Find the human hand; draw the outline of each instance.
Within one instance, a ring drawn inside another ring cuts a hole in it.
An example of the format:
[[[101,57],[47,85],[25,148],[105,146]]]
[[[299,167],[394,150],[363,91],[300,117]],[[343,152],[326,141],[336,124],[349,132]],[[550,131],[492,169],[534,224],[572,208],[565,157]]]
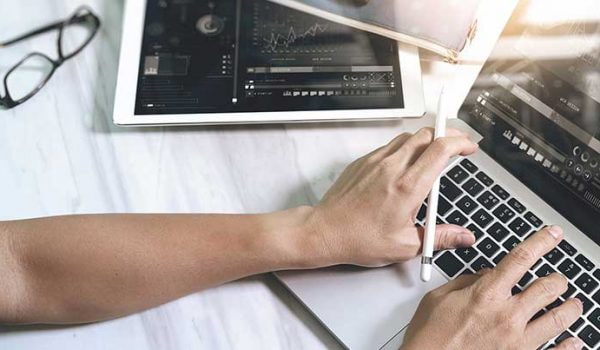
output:
[[[542,308],[553,302],[567,290],[567,281],[561,274],[554,274],[538,279],[522,292],[513,296],[511,290],[528,270],[545,254],[554,248],[561,241],[563,234],[559,227],[549,227],[532,236],[506,256],[494,270],[488,270],[481,274],[463,276],[427,294],[421,303],[407,331],[402,350],[425,349],[517,349],[521,350],[536,349],[565,330],[581,316],[583,308],[580,299],[570,299],[535,320],[531,320]],[[582,349],[583,343],[577,338],[568,338],[556,347],[556,349]]]
[[[411,259],[421,252],[423,229],[415,227],[415,218],[418,210],[430,191],[433,183],[447,165],[450,158],[457,155],[470,155],[478,149],[478,145],[469,140],[465,133],[452,129],[447,130],[447,137],[433,141],[433,129],[425,128],[414,134],[402,134],[388,144],[357,160],[348,167],[318,205],[312,211],[307,221],[310,232],[317,234],[318,250],[323,258],[318,265],[351,264],[372,267],[382,266]],[[469,230],[453,225],[438,225],[436,235],[436,250],[469,246],[475,242],[475,237]]]

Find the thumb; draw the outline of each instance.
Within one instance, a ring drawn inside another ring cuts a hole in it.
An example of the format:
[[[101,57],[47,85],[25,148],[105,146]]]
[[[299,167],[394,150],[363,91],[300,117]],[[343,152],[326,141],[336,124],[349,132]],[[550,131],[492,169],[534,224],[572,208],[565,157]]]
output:
[[[443,225],[437,225],[434,246],[434,250],[442,250],[458,248],[469,247],[475,243],[476,239],[474,234],[469,229],[454,225],[447,224]]]

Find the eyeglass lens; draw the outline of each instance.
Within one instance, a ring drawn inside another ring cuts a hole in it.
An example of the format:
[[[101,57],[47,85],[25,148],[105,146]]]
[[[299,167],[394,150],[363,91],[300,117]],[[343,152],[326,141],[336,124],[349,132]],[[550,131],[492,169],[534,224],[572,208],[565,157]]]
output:
[[[53,63],[45,57],[40,55],[34,54],[25,59],[9,73],[6,79],[6,86],[11,97],[15,101],[19,101],[28,98],[38,90],[48,80],[54,69]]]
[[[62,55],[66,60],[79,53],[89,42],[94,34],[94,29],[93,24],[91,21],[91,17],[85,16],[83,17],[74,18],[65,24],[60,35],[61,35],[59,43]]]

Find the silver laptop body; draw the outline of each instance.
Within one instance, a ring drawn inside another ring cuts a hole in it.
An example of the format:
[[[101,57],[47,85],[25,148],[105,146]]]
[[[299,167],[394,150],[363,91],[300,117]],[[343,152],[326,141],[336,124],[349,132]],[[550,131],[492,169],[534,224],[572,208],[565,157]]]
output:
[[[569,331],[571,335],[580,337],[593,349],[600,348],[600,307],[600,269],[600,231],[594,228],[600,221],[600,90],[600,24],[589,20],[590,16],[600,20],[600,7],[587,7],[588,1],[582,0],[569,3],[586,18],[566,18],[557,23],[526,23],[523,18],[530,7],[537,6],[535,1],[525,1],[511,20],[499,44],[485,66],[459,113],[460,119],[452,120],[450,125],[466,131],[481,144],[481,151],[465,160],[460,158],[450,164],[445,175],[448,182],[463,192],[456,198],[449,192],[441,194],[450,204],[450,209],[439,215],[442,221],[474,227],[482,234],[475,245],[476,256],[472,252],[456,251],[439,253],[433,261],[438,261],[433,282],[426,284],[420,282],[418,260],[375,270],[352,267],[336,267],[317,271],[285,272],[276,274],[287,287],[343,345],[351,349],[398,349],[402,342],[403,334],[421,299],[426,292],[463,273],[472,272],[488,263],[493,265],[517,243],[545,225],[560,225],[565,231],[565,242],[554,254],[543,259],[531,272],[532,279],[517,288],[517,292],[539,277],[558,270],[568,277],[572,286],[569,297],[585,298],[586,313],[577,329]],[[471,199],[476,209],[464,209],[463,197]],[[491,218],[479,214],[480,209],[487,213]]]

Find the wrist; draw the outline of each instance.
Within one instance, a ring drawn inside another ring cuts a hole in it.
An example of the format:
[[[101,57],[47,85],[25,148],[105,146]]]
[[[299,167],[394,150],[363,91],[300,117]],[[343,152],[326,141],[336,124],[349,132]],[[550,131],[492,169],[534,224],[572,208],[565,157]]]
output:
[[[262,237],[263,242],[266,242],[261,249],[267,248],[271,250],[274,261],[273,270],[300,269],[310,269],[328,266],[327,255],[323,248],[322,241],[314,231],[309,224],[311,215],[313,214],[314,208],[309,206],[302,206],[283,211],[267,214],[264,221],[264,227]]]

